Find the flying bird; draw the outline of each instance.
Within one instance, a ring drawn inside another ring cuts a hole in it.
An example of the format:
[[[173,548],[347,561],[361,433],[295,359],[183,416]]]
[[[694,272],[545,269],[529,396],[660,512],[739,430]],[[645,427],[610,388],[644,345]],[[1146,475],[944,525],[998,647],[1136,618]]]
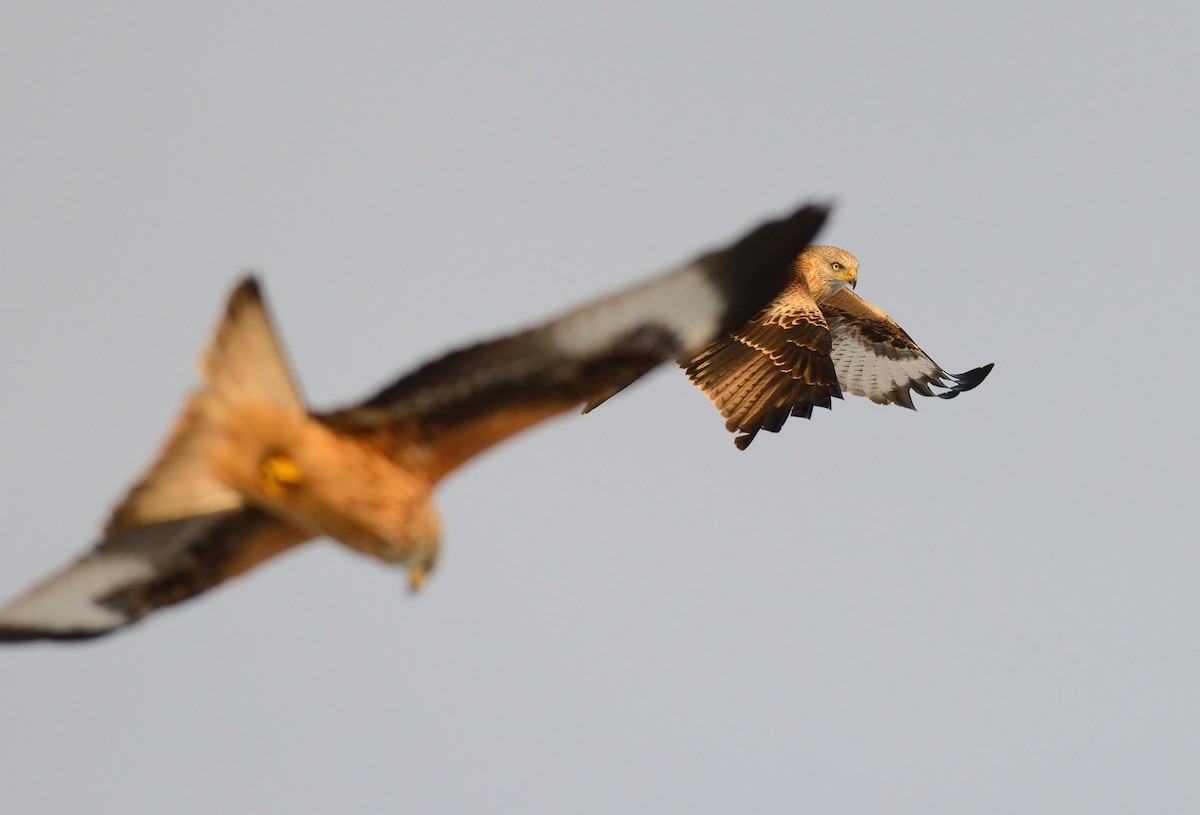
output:
[[[113,511],[100,540],[89,552],[0,610],[0,641],[95,638],[130,624],[158,609],[193,597],[315,537],[326,535],[359,552],[407,569],[411,588],[419,588],[436,563],[440,545],[440,522],[431,497],[436,484],[462,464],[513,434],[574,408],[615,386],[632,382],[663,361],[687,358],[750,317],[781,290],[790,276],[791,258],[813,239],[827,215],[826,207],[807,205],[781,220],[765,223],[728,248],[708,253],[657,279],[570,311],[542,325],[458,350],[429,363],[353,407],[321,413],[308,411],[269,316],[259,283],[248,277],[235,288],[201,362],[201,384],[187,399],[161,451]]]
[[[748,322],[715,341],[682,365],[689,379],[703,391],[723,415],[739,449],[746,449],[759,431],[778,432],[790,416],[810,418],[814,407],[831,408],[832,398],[842,398],[843,391],[866,397],[879,404],[897,404],[915,410],[911,392],[948,399],[979,385],[993,368],[993,363],[959,374],[949,374],[936,364],[892,318],[854,293],[859,263],[853,255],[839,247],[815,245],[806,247],[795,260],[793,279],[769,305]],[[586,404],[585,414],[615,393],[615,388]]]

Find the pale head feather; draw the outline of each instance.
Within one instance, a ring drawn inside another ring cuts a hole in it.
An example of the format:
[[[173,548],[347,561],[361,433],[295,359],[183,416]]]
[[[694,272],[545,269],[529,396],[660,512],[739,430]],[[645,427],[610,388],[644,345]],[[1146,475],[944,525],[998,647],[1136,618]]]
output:
[[[852,288],[857,280],[858,261],[852,254],[838,247],[825,245],[812,245],[805,248],[796,259],[796,273],[804,279],[814,300],[818,303],[823,302],[849,284]]]

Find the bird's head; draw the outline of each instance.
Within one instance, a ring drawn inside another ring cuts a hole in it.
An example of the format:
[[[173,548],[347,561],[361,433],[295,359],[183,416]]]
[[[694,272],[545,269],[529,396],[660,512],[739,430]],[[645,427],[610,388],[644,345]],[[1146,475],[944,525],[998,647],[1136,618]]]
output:
[[[857,259],[847,251],[838,247],[823,245],[813,245],[805,248],[798,259],[800,270],[805,276],[811,293],[817,302],[821,302],[848,285],[852,288],[856,287],[858,264]]]

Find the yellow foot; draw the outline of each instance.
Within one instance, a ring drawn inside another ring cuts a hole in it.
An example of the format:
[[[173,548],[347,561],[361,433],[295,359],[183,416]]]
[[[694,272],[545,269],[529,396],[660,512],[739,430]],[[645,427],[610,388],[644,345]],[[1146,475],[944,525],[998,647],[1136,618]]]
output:
[[[259,463],[259,477],[260,485],[264,492],[273,497],[282,497],[288,488],[301,483],[303,473],[296,461],[290,457],[282,454],[273,454],[264,457]]]

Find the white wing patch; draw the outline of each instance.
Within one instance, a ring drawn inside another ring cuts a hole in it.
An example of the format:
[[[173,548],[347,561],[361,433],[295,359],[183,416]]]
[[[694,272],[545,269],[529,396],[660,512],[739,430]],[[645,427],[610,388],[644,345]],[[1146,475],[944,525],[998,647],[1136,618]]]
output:
[[[129,555],[100,555],[85,557],[36,587],[0,611],[0,627],[22,628],[55,632],[101,632],[123,625],[127,620],[121,613],[99,604],[98,600],[130,586],[143,582],[154,575],[155,569],[147,559]]]
[[[568,315],[553,326],[551,336],[556,347],[569,356],[586,357],[601,353],[611,347],[612,341],[647,327],[658,327],[670,332],[678,340],[682,355],[693,355],[714,339],[727,306],[726,300],[700,264],[691,264],[670,274],[662,279],[633,289]]]
[[[939,366],[885,316],[873,327],[876,333],[885,328],[892,332],[892,339],[885,341],[867,338],[862,327],[835,310],[826,312],[834,336],[831,356],[842,391],[865,397],[878,404],[895,403],[913,409],[911,390],[926,396],[952,397],[979,384],[991,370],[990,365],[960,374],[949,374]],[[932,388],[944,388],[947,392],[937,393]]]

